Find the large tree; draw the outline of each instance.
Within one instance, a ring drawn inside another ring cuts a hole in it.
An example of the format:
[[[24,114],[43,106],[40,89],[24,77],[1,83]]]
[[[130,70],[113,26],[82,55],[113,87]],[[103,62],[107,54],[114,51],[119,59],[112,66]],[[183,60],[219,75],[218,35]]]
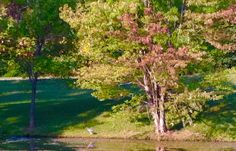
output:
[[[11,60],[15,66],[18,66],[18,71],[20,75],[24,75],[28,76],[32,86],[32,92],[30,109],[29,120],[29,133],[33,132],[35,125],[35,110],[36,96],[37,84],[39,76],[47,75],[65,75],[71,61],[67,56],[73,49],[72,41],[73,35],[72,31],[70,29],[69,25],[59,18],[59,7],[60,7],[67,3],[73,4],[73,1],[69,0],[62,0],[58,1],[52,0],[15,0],[13,1],[5,1],[4,5],[5,7],[5,11],[3,16],[4,20],[8,21],[5,30],[0,31],[3,36],[1,40],[1,53],[8,56],[6,59]]]
[[[119,98],[129,94],[128,90],[120,85],[130,82],[135,85],[139,86],[143,91],[146,97],[145,101],[152,115],[155,127],[155,132],[158,134],[167,132],[165,113],[166,115],[166,110],[165,106],[166,102],[171,100],[169,96],[173,90],[179,87],[178,82],[179,76],[178,71],[183,68],[191,61],[200,57],[200,53],[193,53],[181,35],[178,34],[181,30],[183,19],[185,2],[179,1],[176,3],[167,3],[155,11],[153,5],[147,1],[142,2],[133,0],[134,1],[117,1],[112,3],[94,2],[78,6],[75,12],[66,5],[61,9],[61,17],[66,21],[77,31],[78,39],[77,44],[80,54],[86,57],[87,61],[84,67],[78,70],[78,74],[79,78],[78,83],[82,88],[89,88],[96,91],[92,94],[101,99],[110,98]]]

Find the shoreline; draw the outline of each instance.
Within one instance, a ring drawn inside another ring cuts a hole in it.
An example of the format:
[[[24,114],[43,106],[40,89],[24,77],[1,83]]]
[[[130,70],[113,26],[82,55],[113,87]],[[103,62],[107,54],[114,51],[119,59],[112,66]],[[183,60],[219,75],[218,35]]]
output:
[[[5,136],[4,139],[1,139],[0,137],[0,140],[2,140],[13,137],[26,138],[44,139],[77,139],[94,140],[117,140],[134,141],[146,141],[163,142],[189,142],[193,143],[194,142],[198,142],[203,143],[201,142],[208,143],[236,143],[236,140],[230,141],[224,140],[210,139],[204,138],[200,139],[198,138],[192,139],[194,138],[180,139],[172,139],[169,137],[168,139],[164,138],[166,139],[160,138],[162,139],[154,138],[150,138],[146,139],[142,138],[135,138],[129,137],[131,138],[119,137],[110,137],[92,136],[91,137],[85,136],[63,136],[57,135],[59,136],[53,135],[16,135],[14,136]]]

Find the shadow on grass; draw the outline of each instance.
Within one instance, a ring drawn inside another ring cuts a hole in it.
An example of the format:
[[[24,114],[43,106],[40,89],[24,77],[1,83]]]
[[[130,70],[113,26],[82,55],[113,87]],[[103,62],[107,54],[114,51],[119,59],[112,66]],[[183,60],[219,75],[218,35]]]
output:
[[[226,96],[221,100],[213,101],[208,104],[209,106],[207,110],[201,113],[197,119],[199,119],[198,122],[202,123],[206,126],[201,129],[205,129],[206,133],[205,131],[207,137],[217,137],[223,140],[227,140],[227,138],[234,140],[236,140],[236,93],[232,93],[232,94]]]
[[[234,93],[224,96],[224,98],[220,100],[211,100],[207,102],[205,110],[198,115],[196,119],[196,121],[197,125],[195,127],[197,131],[203,131],[203,132],[207,137],[212,138],[219,138],[222,140],[230,140],[228,139],[236,140],[236,92],[235,94],[236,88],[236,73],[232,73],[228,75],[228,82],[222,83],[226,86],[231,87],[234,89]],[[182,79],[183,83],[187,85],[189,89],[194,89],[198,88],[201,81],[202,81],[202,77],[198,76],[199,75],[195,75],[193,76],[189,76],[185,77]],[[183,128],[181,122],[180,124],[175,126],[174,128],[181,129]],[[207,91],[211,91],[212,87],[210,87],[205,90]],[[226,139],[222,138],[224,137],[228,137]]]
[[[56,136],[61,134],[67,128],[75,125],[79,125],[79,128],[84,129],[87,127],[91,127],[102,123],[94,119],[102,113],[106,111],[110,111],[112,106],[121,102],[109,100],[105,101],[99,101],[90,95],[92,91],[88,90],[84,90],[68,87],[67,83],[72,81],[65,80],[41,80],[38,85],[38,91],[36,103],[36,124],[37,126],[36,133],[43,135]],[[28,81],[1,81],[0,84],[0,136],[5,136],[20,135],[24,134],[25,129],[28,125],[28,121],[30,93],[30,85]]]

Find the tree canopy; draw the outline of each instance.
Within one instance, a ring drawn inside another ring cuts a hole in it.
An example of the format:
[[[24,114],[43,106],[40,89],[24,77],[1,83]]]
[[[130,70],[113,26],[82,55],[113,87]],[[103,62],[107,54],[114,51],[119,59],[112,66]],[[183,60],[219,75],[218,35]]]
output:
[[[227,6],[221,6],[222,1],[212,1],[217,7],[209,7],[210,3],[187,1],[146,1],[142,2],[138,1],[121,1],[123,0],[110,3],[104,2],[89,2],[83,5],[79,4],[75,11],[67,5],[61,8],[61,17],[70,24],[70,26],[76,30],[78,38],[77,44],[79,53],[87,58],[84,67],[80,68],[77,73],[78,77],[78,85],[83,88],[87,88],[95,90],[93,95],[101,99],[121,98],[125,96],[134,94],[121,85],[129,82],[140,87],[143,91],[146,97],[146,102],[152,114],[156,128],[156,133],[162,133],[166,131],[165,119],[166,103],[171,101],[176,94],[180,93],[187,94],[179,80],[182,74],[182,69],[187,68],[187,73],[192,73],[188,71],[190,67],[187,63],[195,64],[199,64],[203,63],[205,67],[204,59],[205,60],[213,57],[206,51],[211,44],[216,48],[221,49],[211,42],[207,36],[214,36],[213,31],[220,35],[221,33],[214,30],[209,30],[215,25],[206,22],[214,22],[212,20],[220,18],[225,19],[216,14],[230,13],[222,16],[228,17],[232,20],[231,16],[234,9],[230,8],[231,12],[219,10]],[[188,94],[195,93],[197,100],[207,100],[211,94],[204,91],[196,90]],[[204,5],[205,9],[199,10],[201,5]],[[234,40],[228,34],[229,40]],[[232,2],[227,2],[228,6]],[[223,40],[225,36],[221,35]],[[220,27],[216,26],[219,31]]]

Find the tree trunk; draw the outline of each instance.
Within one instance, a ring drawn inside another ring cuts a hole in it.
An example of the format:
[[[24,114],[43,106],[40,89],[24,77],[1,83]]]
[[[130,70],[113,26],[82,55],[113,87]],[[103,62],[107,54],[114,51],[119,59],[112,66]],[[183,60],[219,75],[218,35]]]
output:
[[[154,123],[155,132],[157,135],[165,133],[167,130],[166,121],[165,114],[164,99],[165,98],[161,98],[159,102],[159,107],[160,108],[154,107],[151,108],[151,112]]]
[[[159,130],[161,134],[165,133],[167,130],[166,122],[165,113],[165,109],[164,102],[165,104],[164,100],[165,102],[164,97],[165,96],[161,96],[159,103],[159,111],[160,115],[159,124]]]
[[[164,107],[165,99],[165,88],[161,88],[158,84],[156,79],[155,78],[155,77],[147,66],[144,66],[143,69],[144,76],[143,77],[143,83],[139,81],[138,82],[138,83],[144,90],[147,96],[148,102],[148,103],[150,110],[154,123],[155,133],[158,134],[156,135],[165,133],[167,131],[165,113],[165,105]]]
[[[149,0],[143,0],[143,3],[145,7],[150,7],[151,5],[151,1]]]
[[[31,98],[30,111],[29,120],[30,118],[29,123],[29,131],[30,135],[34,130],[35,126],[35,115],[36,97],[37,85],[39,73],[36,71],[34,71],[34,63],[33,61],[30,63],[29,78],[31,82],[32,89],[30,90],[32,91]],[[41,55],[41,51],[44,43],[44,39],[38,38],[36,44],[36,48],[34,54],[34,59],[35,59]]]
[[[159,117],[158,113],[156,109],[154,109],[151,113],[152,115],[152,119],[153,117],[154,123],[155,133],[158,134],[159,134]]]
[[[37,82],[38,78],[36,74],[31,80],[31,84],[32,88],[31,90],[32,92],[30,108],[30,116],[29,114],[30,119],[29,124],[29,131],[30,133],[33,132],[33,131],[35,127],[35,110],[36,98]]]

